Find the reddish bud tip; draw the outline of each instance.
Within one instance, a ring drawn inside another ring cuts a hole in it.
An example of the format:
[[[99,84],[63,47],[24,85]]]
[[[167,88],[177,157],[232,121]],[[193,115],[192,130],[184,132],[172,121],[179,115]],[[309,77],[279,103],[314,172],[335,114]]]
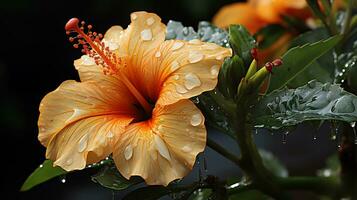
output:
[[[74,31],[78,30],[79,26],[78,28],[79,19],[77,18],[72,18],[66,23],[65,28],[65,30],[68,31]]]
[[[282,60],[279,58],[280,59],[276,59],[271,63],[275,66],[273,67],[277,67],[283,64]]]
[[[272,69],[274,65],[273,63],[269,62],[268,62],[265,64],[265,68],[271,73],[272,73]]]
[[[252,57],[253,57],[256,61],[258,56],[258,52],[257,48],[252,48],[250,52]]]

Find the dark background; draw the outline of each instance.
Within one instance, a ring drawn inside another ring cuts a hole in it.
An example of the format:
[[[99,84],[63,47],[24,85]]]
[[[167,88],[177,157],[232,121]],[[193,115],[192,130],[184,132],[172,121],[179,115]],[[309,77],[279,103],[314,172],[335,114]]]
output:
[[[1,181],[2,187],[5,191],[0,194],[2,199],[84,199],[88,200],[109,199],[120,199],[121,194],[112,192],[91,182],[88,174],[93,172],[81,172],[68,176],[65,184],[60,183],[60,179],[54,179],[27,192],[22,193],[18,192],[22,184],[29,174],[44,161],[45,149],[37,140],[37,123],[39,102],[45,94],[55,89],[62,81],[70,79],[79,79],[72,61],[80,56],[80,52],[72,48],[64,31],[64,26],[68,19],[75,16],[91,23],[96,31],[104,33],[111,25],[119,25],[126,27],[129,22],[129,14],[134,11],[144,10],[157,13],[162,19],[165,24],[171,19],[183,22],[184,24],[196,27],[200,20],[211,20],[213,16],[221,6],[234,1],[230,0],[179,0],[175,1],[141,0],[108,0],[96,1],[92,0],[67,2],[63,1],[19,0],[0,0],[0,7],[0,130],[1,135],[0,139]],[[336,141],[329,140],[327,132],[327,124],[318,135],[317,140],[313,140],[313,134],[317,134],[307,126],[299,128],[295,133],[288,136],[287,144],[283,145],[281,133],[272,135],[259,131],[257,138],[259,146],[270,150],[277,154],[289,168],[292,174],[303,175],[309,175],[314,174],[316,170],[324,165],[323,160],[327,155],[336,150]],[[239,170],[231,163],[208,148],[205,154],[208,164],[208,173],[217,175],[223,178],[239,174]],[[237,151],[233,141],[211,130],[210,134],[229,149]],[[190,175],[189,179],[197,179],[197,168]]]

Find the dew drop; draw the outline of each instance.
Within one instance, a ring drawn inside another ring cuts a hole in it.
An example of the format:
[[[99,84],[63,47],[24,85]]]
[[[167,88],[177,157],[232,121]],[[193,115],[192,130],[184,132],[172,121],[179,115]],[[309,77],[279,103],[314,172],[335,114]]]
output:
[[[192,89],[201,85],[201,82],[197,75],[196,75],[192,73],[189,73],[185,75],[185,87],[190,90],[191,89]]]
[[[200,125],[203,121],[203,119],[200,113],[196,113],[198,114],[194,114],[191,118],[191,121],[190,122],[192,126],[196,126]]]
[[[178,50],[179,49],[184,46],[184,42],[175,42],[172,47],[172,49],[171,47],[172,51]]]
[[[94,59],[90,57],[87,55],[83,55],[81,58],[81,65],[85,65],[89,66],[91,65],[95,65],[95,63]]]
[[[155,146],[161,156],[165,158],[170,161],[171,159],[170,154],[165,143],[161,138],[161,137],[155,134],[154,133],[154,138]]]
[[[213,65],[210,70],[211,75],[215,77],[219,74],[219,66],[217,65]]]
[[[200,61],[204,58],[204,55],[201,53],[197,51],[192,51],[189,53],[188,60],[190,63],[196,63]]]
[[[131,16],[133,21],[137,19],[137,15],[136,14],[132,14]]]
[[[72,164],[73,163],[73,159],[71,158],[69,158],[66,162],[67,167],[68,166]]]
[[[109,131],[107,134],[107,138],[113,138],[114,136],[113,132]]]
[[[158,58],[161,56],[161,52],[159,51],[158,51],[155,53],[155,57]]]
[[[80,153],[84,151],[87,147],[88,139],[88,134],[87,134],[83,136],[80,140],[78,144],[79,145],[78,148],[78,152]]]
[[[128,160],[132,158],[133,152],[132,146],[130,144],[125,148],[124,152],[124,156],[126,160]]]
[[[147,19],[146,22],[148,26],[151,26],[155,21],[156,20],[152,17],[151,17]]]
[[[176,91],[181,94],[187,93],[188,91],[186,88],[181,85],[176,85]]]
[[[177,61],[173,61],[171,64],[171,68],[170,66],[171,71],[173,71],[177,70],[180,66],[178,62]]]
[[[357,122],[353,122],[349,124],[351,125],[350,126],[353,128],[355,127],[356,123]]]
[[[191,41],[190,39],[188,43],[191,44],[201,44],[201,40],[197,39],[192,39]]]
[[[285,144],[287,143],[287,136],[289,133],[289,131],[285,131],[287,132],[283,133],[283,136],[282,143]]]
[[[150,29],[143,29],[145,30],[141,31],[141,39],[144,41],[148,41],[152,39],[152,33]]]
[[[39,167],[42,168],[43,166],[41,163]]]
[[[62,178],[61,181],[62,183],[66,183],[66,179],[64,178]]]
[[[192,148],[190,146],[186,145],[183,147],[182,146],[182,151],[186,153],[188,153],[192,151]]]
[[[78,109],[73,109],[73,113],[72,114],[66,121],[66,123],[70,122],[74,119],[82,114],[82,110]]]
[[[174,80],[179,80],[180,76],[179,78],[179,75],[175,75],[173,76]]]

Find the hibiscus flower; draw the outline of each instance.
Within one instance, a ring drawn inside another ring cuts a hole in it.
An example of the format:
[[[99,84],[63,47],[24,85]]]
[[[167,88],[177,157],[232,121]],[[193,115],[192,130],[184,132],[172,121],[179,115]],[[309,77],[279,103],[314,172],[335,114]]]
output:
[[[217,76],[221,65],[225,57],[231,56],[231,49],[221,47],[211,43],[205,43],[198,40],[187,41],[175,40],[165,40],[166,27],[158,16],[152,13],[142,12],[131,13],[131,23],[125,31],[119,26],[114,26],[109,29],[104,36],[91,31],[91,25],[79,27],[80,23],[75,17],[66,24],[66,29],[69,34],[76,32],[78,36],[70,38],[76,48],[82,47],[85,54],[79,59],[74,61],[75,68],[79,71],[80,82],[72,80],[63,82],[58,88],[44,97],[40,105],[40,114],[38,123],[39,131],[38,139],[46,148],[46,158],[54,161],[54,165],[59,166],[68,171],[83,169],[87,165],[97,162],[111,155],[120,173],[128,179],[132,176],[141,176],[149,185],[166,185],[173,180],[183,178],[193,167],[197,154],[204,150],[206,142],[206,130],[204,124],[204,117],[200,111],[189,99],[215,87],[217,83]]]

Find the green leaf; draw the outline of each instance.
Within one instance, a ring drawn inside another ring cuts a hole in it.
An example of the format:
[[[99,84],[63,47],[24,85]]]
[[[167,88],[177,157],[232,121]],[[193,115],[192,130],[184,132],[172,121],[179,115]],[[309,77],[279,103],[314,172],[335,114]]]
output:
[[[20,190],[21,191],[25,191],[29,190],[35,186],[40,184],[53,178],[58,176],[66,174],[67,172],[61,168],[57,166],[58,167],[53,167],[53,162],[49,160],[45,160],[43,164],[38,167],[26,180],[22,186]]]
[[[315,120],[335,120],[349,122],[349,123],[357,121],[357,96],[343,90],[339,85],[327,83],[323,84],[315,81],[310,81],[307,85],[294,89],[289,89],[285,88],[280,90],[277,90],[268,95],[262,97],[251,111],[253,118],[252,120],[255,127],[264,127],[272,129],[278,129],[283,127],[296,125],[304,121]]]
[[[334,58],[332,49],[327,52],[309,65],[286,85],[290,88],[295,88],[304,85],[311,80],[316,80],[320,82],[333,82],[333,79],[335,71],[335,66],[333,56]],[[329,34],[325,28],[317,28],[317,29],[310,31],[304,33],[300,35],[291,42],[290,47],[291,48],[303,45],[307,43],[313,43],[328,38]]]
[[[232,48],[236,55],[237,55],[243,59],[245,66],[249,66],[252,61],[251,49],[256,48],[256,42],[254,38],[253,38],[245,27],[240,25],[231,25],[229,28],[229,42]]]
[[[261,155],[263,162],[264,166],[275,175],[281,177],[286,177],[288,176],[288,172],[285,166],[281,163],[279,159],[272,154],[272,153],[262,149],[259,149],[259,154]]]
[[[228,33],[224,30],[217,27],[208,22],[204,21],[202,21],[199,23],[197,32],[195,32],[194,28],[190,27],[184,27],[181,22],[174,21],[170,20],[167,25],[167,29],[166,40],[172,39],[185,40],[199,39],[205,42],[209,42],[218,44],[225,47],[229,47],[228,40]]]
[[[239,85],[241,79],[245,74],[246,72],[243,61],[239,56],[235,55],[234,57],[226,59],[221,68],[219,74],[218,82],[217,86],[220,92],[226,97],[230,98],[234,98],[236,94],[238,85]]]
[[[336,177],[340,175],[341,165],[337,154],[334,154],[328,158],[326,162],[326,167],[317,171],[317,175],[323,177],[327,177],[334,176]]]
[[[137,184],[143,182],[142,178],[137,177],[133,177],[129,180],[128,180],[121,175],[115,166],[116,165],[112,165],[110,166],[104,166],[101,170],[100,172],[93,176],[92,177],[92,181],[93,181],[100,184],[101,186],[115,190],[123,190],[129,187]]]
[[[271,24],[269,25],[268,25],[259,30],[254,36],[259,42],[258,41],[260,50],[261,49],[265,49],[269,47],[273,44],[285,33],[286,33],[286,29],[282,26],[278,24]]]
[[[269,87],[268,92],[269,93],[275,90],[283,87],[287,84],[297,76],[303,71],[314,61],[336,45],[341,37],[339,36],[335,36],[325,40],[321,41],[311,44],[307,44],[303,46],[293,48],[286,52],[282,57],[283,64],[276,68],[274,68]]]

